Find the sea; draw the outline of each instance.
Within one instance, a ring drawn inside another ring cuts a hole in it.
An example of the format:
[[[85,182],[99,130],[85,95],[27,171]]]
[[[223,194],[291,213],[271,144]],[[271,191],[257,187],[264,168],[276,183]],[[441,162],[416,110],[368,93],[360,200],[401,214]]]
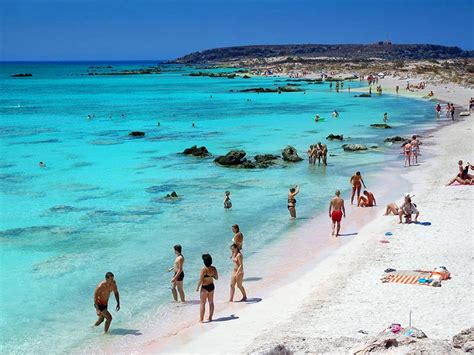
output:
[[[398,144],[384,143],[387,136],[407,136],[436,126],[433,102],[383,94],[365,98],[347,90],[366,87],[366,81],[346,81],[339,94],[328,82],[314,83],[281,77],[224,77],[190,76],[193,72],[233,72],[230,68],[208,68],[148,62],[68,62],[64,63],[0,63],[0,350],[2,354],[43,354],[100,352],[115,343],[140,341],[140,335],[152,332],[159,338],[190,314],[198,316],[197,294],[194,290],[202,264],[201,255],[208,252],[223,275],[230,272],[229,249],[233,224],[238,224],[245,237],[245,256],[247,260],[257,260],[266,253],[266,247],[286,238],[289,230],[326,210],[336,188],[348,199],[350,177],[356,170],[369,177],[386,165],[404,161]],[[92,328],[96,318],[93,302],[94,289],[108,271],[114,272],[121,299],[121,311],[116,313],[113,294],[109,304],[114,317],[110,337],[103,337],[102,329]],[[304,160],[297,163],[278,162],[267,169],[242,169],[217,166],[213,159],[232,150],[244,150],[250,159],[257,154],[279,155],[287,145],[292,145]],[[190,303],[179,306],[172,302],[168,269],[174,264],[174,244],[182,245],[185,258],[185,287]],[[308,164],[306,153],[308,146],[319,141],[329,145],[328,167]],[[297,199],[297,220],[291,222],[287,208],[287,190],[296,184],[302,189]],[[159,74],[125,75],[88,75],[157,66],[162,70]],[[240,92],[250,88],[274,88],[291,84],[302,92],[267,93]],[[183,150],[194,145],[206,146],[212,156],[201,158],[183,155]],[[369,149],[363,152],[344,152],[342,143],[364,143]],[[392,129],[377,129],[369,125],[381,122],[386,111]],[[230,190],[233,208],[227,211],[222,207],[225,190]],[[330,133],[344,135],[344,142],[325,140]],[[215,291],[227,295],[228,281]],[[145,132],[143,137],[128,136],[131,131]],[[32,77],[10,77],[19,73],[31,73]],[[174,191],[179,196],[175,200],[165,197]],[[335,109],[340,113],[337,119],[330,115]],[[317,113],[324,119],[316,123],[314,118]]]

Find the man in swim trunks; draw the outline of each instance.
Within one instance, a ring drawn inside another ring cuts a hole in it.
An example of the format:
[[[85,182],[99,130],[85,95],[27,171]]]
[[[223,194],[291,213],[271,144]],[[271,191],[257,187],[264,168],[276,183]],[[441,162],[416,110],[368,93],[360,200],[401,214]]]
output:
[[[336,189],[335,197],[331,199],[329,207],[329,216],[332,220],[332,233],[331,235],[336,237],[339,235],[340,227],[340,223],[343,216],[346,217],[344,204],[344,200],[340,196],[340,191]]]
[[[358,202],[358,207],[372,207],[376,205],[376,201],[374,196],[373,193],[369,192],[366,190],[364,190],[363,193],[364,196],[359,197]]]
[[[184,257],[181,253],[182,249],[181,245],[174,245],[174,251],[176,256],[174,264],[167,272],[174,271],[174,276],[171,280],[172,286],[172,293],[174,301],[178,302],[178,291],[180,296],[181,302],[185,302],[185,295],[183,286],[184,274],[183,265],[184,267]]]
[[[97,286],[94,293],[94,306],[96,309],[96,313],[99,318],[95,324],[95,326],[99,326],[105,319],[106,321],[104,331],[106,334],[108,331],[112,320],[112,316],[107,308],[108,304],[109,297],[111,292],[114,292],[115,298],[117,303],[116,308],[117,313],[120,309],[120,303],[119,294],[115,280],[112,272],[107,272],[105,276],[105,281],[100,282]]]

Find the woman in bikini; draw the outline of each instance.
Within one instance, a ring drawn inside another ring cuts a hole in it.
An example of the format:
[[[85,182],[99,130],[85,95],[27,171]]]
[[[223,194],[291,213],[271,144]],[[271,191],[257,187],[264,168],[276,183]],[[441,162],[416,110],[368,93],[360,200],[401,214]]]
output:
[[[223,203],[224,203],[224,209],[228,209],[232,208],[232,203],[230,197],[230,191],[225,191],[225,195]]]
[[[412,163],[413,165],[418,163],[417,159],[419,154],[420,149],[419,146],[420,142],[418,140],[416,135],[413,135],[412,138],[411,145],[411,149]]]
[[[231,258],[232,258],[234,266],[233,273],[231,278],[230,289],[230,293],[229,302],[233,302],[234,295],[235,291],[236,284],[242,294],[242,298],[240,302],[246,301],[247,297],[245,289],[242,284],[244,275],[243,256],[237,244],[232,244],[231,248],[232,254]]]
[[[243,235],[240,231],[239,225],[236,224],[232,226],[232,230],[234,234],[232,241],[233,244],[237,245],[240,250],[242,249],[244,236]]]
[[[215,287],[213,281],[214,279],[218,280],[218,273],[216,268],[212,264],[212,259],[211,255],[207,254],[203,254],[202,257],[204,265],[200,272],[200,275],[196,290],[196,292],[200,291],[200,322],[203,323],[204,316],[205,312],[205,305],[207,300],[209,304],[209,314],[208,321],[211,322],[214,311],[214,291]]]
[[[412,147],[410,142],[406,142],[406,144],[404,144],[403,149],[404,154],[405,158],[404,167],[406,167],[408,162],[408,166],[411,166],[411,149]]]
[[[361,188],[362,184],[366,189],[366,186],[359,171],[358,171],[351,177],[350,182],[352,184],[352,188],[351,203],[352,205],[355,195],[356,191],[357,193],[357,201],[359,201]]]
[[[287,206],[290,213],[291,218],[295,219],[296,217],[296,201],[295,197],[299,192],[299,187],[297,184],[294,188],[290,188],[288,195],[288,206]]]

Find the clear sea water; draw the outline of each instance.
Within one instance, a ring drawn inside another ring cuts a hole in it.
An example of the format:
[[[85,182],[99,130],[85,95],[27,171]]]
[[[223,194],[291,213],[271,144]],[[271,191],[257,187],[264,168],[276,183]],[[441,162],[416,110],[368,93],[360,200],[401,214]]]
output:
[[[121,335],[132,336],[151,327],[167,329],[173,309],[169,286],[170,275],[164,272],[174,261],[173,244],[182,243],[186,262],[185,288],[194,290],[203,252],[214,255],[214,264],[224,269],[229,269],[228,252],[232,224],[238,223],[246,237],[246,256],[251,258],[265,252],[265,246],[282,238],[291,226],[286,205],[288,188],[297,182],[302,191],[298,198],[299,224],[324,209],[335,188],[347,191],[349,176],[356,170],[368,173],[399,157],[395,150],[382,141],[387,136],[411,134],[416,129],[430,128],[434,126],[433,103],[386,95],[360,99],[346,92],[330,92],[328,84],[302,84],[307,93],[262,94],[229,92],[245,88],[282,86],[285,78],[234,79],[185,76],[196,68],[166,65],[162,74],[131,76],[86,76],[89,66],[110,65],[117,69],[139,68],[153,63],[117,63],[7,64],[0,64],[0,178],[0,336],[1,352],[46,354],[84,351],[104,342],[100,330],[89,327],[96,319],[92,304],[94,288],[108,270],[115,273],[122,300],[122,310],[114,315],[115,336],[106,340],[109,346]],[[344,134],[348,142],[379,146],[365,153],[344,153],[339,142],[327,142],[330,155],[328,168],[308,166],[307,161],[254,170],[230,169],[214,165],[212,158],[201,159],[179,155],[183,149],[195,144],[206,146],[213,155],[225,154],[231,149],[244,149],[249,156],[261,153],[279,154],[286,145],[293,144],[303,158],[309,145],[324,140],[329,133]],[[382,123],[383,112],[388,112],[393,130],[379,130],[368,127],[372,123]],[[226,213],[222,206],[223,192],[230,189],[234,208]],[[147,132],[144,138],[128,138],[132,129]],[[31,78],[10,78],[11,73],[34,73]],[[174,190],[180,197],[175,202],[162,198]],[[316,124],[313,119],[316,112],[327,119]],[[335,108],[341,113],[337,120],[330,117]],[[47,168],[38,168],[39,161],[46,162]],[[354,88],[363,84],[355,81],[349,84]],[[112,294],[110,308],[116,308]]]

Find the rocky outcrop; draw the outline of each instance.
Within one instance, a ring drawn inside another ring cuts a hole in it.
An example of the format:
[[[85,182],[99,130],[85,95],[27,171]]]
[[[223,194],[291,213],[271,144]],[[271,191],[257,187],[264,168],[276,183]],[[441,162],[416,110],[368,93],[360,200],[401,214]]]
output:
[[[235,151],[231,151],[226,154],[226,155],[222,156],[218,156],[214,161],[218,164],[226,166],[235,166],[243,164],[246,160],[245,158],[246,154],[246,152],[242,150],[239,150]]]
[[[342,146],[343,150],[346,151],[352,152],[357,151],[363,151],[368,150],[367,146],[366,146],[363,144],[345,144],[343,145]]]
[[[384,139],[384,142],[396,143],[397,142],[402,142],[406,141],[406,138],[399,136],[396,136],[392,137],[388,137]]]
[[[389,125],[384,123],[381,124],[371,124],[370,126],[374,128],[387,129],[393,128]]]
[[[279,158],[278,156],[270,154],[264,154],[262,155],[256,155],[254,158],[256,167],[261,168],[265,168],[275,164],[277,159]]]
[[[129,136],[137,137],[141,137],[145,136],[145,132],[137,131],[133,131],[129,133]]]
[[[454,336],[453,337],[452,343],[454,348],[461,349],[466,352],[474,352],[474,327],[470,327],[472,328],[465,329],[463,330],[459,333]]]
[[[205,146],[197,147],[197,145],[195,145],[193,146],[185,149],[182,154],[195,156],[198,157],[205,157],[211,155]]]
[[[267,93],[271,93],[292,92],[299,92],[304,91],[304,90],[294,86],[282,86],[274,89],[272,88],[261,88],[263,87],[256,88],[252,88],[240,90],[240,92],[246,92]]]
[[[12,77],[30,77],[34,76],[30,73],[17,73],[19,74],[14,74],[10,76]]]
[[[282,154],[283,160],[289,162],[298,162],[303,160],[302,158],[298,156],[297,151],[293,146],[287,146],[287,147],[283,149]]]
[[[327,140],[337,140],[342,141],[343,139],[343,135],[337,135],[331,134],[326,137]]]

